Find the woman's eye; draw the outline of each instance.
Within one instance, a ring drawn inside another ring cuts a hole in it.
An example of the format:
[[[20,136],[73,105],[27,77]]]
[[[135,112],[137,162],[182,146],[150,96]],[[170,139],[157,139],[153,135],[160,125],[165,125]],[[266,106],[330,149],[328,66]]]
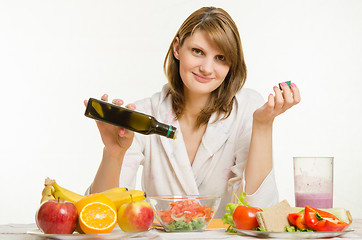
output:
[[[202,51],[201,50],[196,48],[192,48],[192,52],[193,52],[198,55],[201,55],[202,53]]]
[[[217,55],[219,56],[216,56],[217,60],[221,61],[225,61],[225,59],[226,61],[225,56],[221,55]]]

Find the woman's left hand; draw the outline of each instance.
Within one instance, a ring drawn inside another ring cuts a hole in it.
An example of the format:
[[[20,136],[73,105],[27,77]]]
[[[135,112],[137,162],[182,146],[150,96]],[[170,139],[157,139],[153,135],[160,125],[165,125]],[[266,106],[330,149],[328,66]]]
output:
[[[299,103],[301,99],[298,87],[293,83],[291,83],[291,88],[284,82],[279,85],[281,85],[282,91],[276,86],[273,88],[275,95],[271,94],[268,97],[268,101],[261,107],[255,111],[253,115],[253,119],[255,124],[272,124],[276,116],[280,115],[293,106]]]

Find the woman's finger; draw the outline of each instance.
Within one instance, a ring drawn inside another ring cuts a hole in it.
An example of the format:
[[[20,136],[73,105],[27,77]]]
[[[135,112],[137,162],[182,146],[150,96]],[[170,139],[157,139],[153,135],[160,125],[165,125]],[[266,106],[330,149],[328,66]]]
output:
[[[134,134],[134,132],[126,129],[124,128],[120,128],[118,134],[119,137],[122,138],[133,138]]]
[[[120,106],[124,103],[122,99],[113,99],[112,102],[114,104]]]
[[[293,94],[293,98],[294,104],[298,104],[301,100],[299,88],[293,83],[291,83],[291,90]]]
[[[135,108],[137,107],[133,104],[129,104],[125,106],[127,107],[126,108],[133,110],[137,109]]]
[[[88,102],[88,100],[84,100],[84,105],[87,106]]]
[[[274,86],[273,89],[275,93],[275,102],[274,107],[275,105],[274,109],[278,111],[278,110],[282,109],[284,103],[284,99],[281,91],[277,86]]]
[[[273,110],[275,103],[275,99],[274,101],[275,98],[273,94],[269,94],[268,99],[268,100],[267,104],[268,108],[272,108]]]
[[[125,129],[124,128],[120,128],[119,131],[119,136],[124,136],[125,134]]]
[[[289,86],[284,82],[280,84],[282,89],[282,93],[284,101],[283,106],[283,110],[285,111],[294,105],[294,101],[291,89],[290,90]]]
[[[101,98],[101,100],[102,100],[107,102],[108,100],[108,95],[107,94],[103,94]]]

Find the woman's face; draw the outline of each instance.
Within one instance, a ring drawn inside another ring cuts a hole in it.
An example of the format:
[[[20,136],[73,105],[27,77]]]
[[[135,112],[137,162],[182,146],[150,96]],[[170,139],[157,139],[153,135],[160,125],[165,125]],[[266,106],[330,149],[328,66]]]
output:
[[[198,29],[194,34],[186,38],[182,46],[179,45],[179,39],[177,38],[173,45],[174,52],[174,56],[179,60],[180,66],[179,72],[184,85],[185,94],[208,95],[222,84],[229,71],[230,67],[223,53],[209,36],[207,32]]]

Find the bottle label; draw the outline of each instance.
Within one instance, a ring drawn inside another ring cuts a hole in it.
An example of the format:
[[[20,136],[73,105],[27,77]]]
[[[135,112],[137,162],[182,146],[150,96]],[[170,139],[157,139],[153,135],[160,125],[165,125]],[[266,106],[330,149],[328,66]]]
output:
[[[168,138],[171,132],[172,128],[171,124],[170,126],[169,124],[167,135],[166,137]]]

